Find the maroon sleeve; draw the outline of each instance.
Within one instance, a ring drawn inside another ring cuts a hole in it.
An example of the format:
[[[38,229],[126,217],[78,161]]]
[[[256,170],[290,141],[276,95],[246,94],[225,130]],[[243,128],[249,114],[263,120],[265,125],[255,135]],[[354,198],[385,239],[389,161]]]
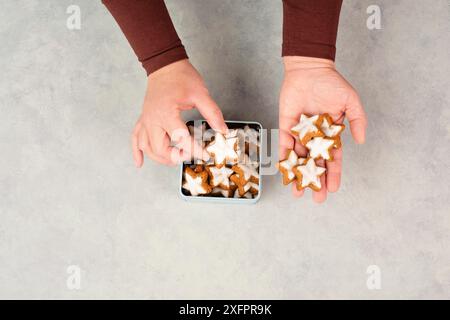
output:
[[[186,52],[177,34],[163,0],[102,0],[103,3],[114,17],[138,58],[147,72],[147,75],[171,63],[187,58]]]
[[[336,41],[340,10],[342,4],[342,0],[283,0],[283,37],[282,56],[305,56],[329,59],[334,61],[336,49],[335,45]]]

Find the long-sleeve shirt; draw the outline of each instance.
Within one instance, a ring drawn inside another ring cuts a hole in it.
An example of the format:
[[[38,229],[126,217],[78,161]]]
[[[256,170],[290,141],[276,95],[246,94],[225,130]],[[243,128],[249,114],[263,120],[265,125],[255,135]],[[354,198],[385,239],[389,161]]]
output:
[[[149,74],[171,63],[188,58],[186,51],[176,32],[167,9],[163,0],[102,0],[117,22],[145,70]],[[282,56],[305,56],[322,58],[334,60],[336,49],[335,44],[342,0],[283,0],[283,35]]]

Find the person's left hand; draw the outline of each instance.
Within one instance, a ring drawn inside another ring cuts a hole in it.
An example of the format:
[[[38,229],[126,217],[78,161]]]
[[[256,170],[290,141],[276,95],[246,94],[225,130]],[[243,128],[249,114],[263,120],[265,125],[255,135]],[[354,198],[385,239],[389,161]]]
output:
[[[298,155],[305,156],[307,150],[290,132],[291,128],[297,124],[301,114],[311,115],[329,113],[335,123],[341,123],[347,117],[352,135],[356,143],[361,144],[365,142],[365,133],[367,122],[365,113],[357,93],[347,81],[337,72],[333,61],[325,59],[292,56],[284,58],[285,75],[280,95],[279,108],[279,125],[280,129],[279,148],[279,159],[285,159],[288,149],[294,149]],[[313,200],[320,203],[326,200],[327,192],[336,192],[340,185],[342,166],[342,148],[332,150],[334,161],[319,160],[316,164],[327,167],[326,175],[322,175],[321,180],[322,187],[320,191],[313,193]],[[298,197],[303,196],[303,190],[298,191],[293,182],[293,194]]]

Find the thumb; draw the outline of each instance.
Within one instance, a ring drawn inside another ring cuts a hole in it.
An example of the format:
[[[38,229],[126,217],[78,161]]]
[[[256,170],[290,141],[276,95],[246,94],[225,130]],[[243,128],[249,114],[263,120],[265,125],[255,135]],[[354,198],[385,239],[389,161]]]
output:
[[[211,128],[224,134],[228,131],[227,127],[224,120],[223,115],[219,107],[209,95],[203,95],[197,98],[195,102],[196,107],[200,113],[205,119],[207,121]]]
[[[360,99],[356,93],[357,92],[353,92],[349,97],[346,107],[345,113],[348,120],[350,124],[350,128],[353,138],[357,144],[362,144],[365,142],[366,129],[367,125],[367,120],[365,112],[361,103]]]

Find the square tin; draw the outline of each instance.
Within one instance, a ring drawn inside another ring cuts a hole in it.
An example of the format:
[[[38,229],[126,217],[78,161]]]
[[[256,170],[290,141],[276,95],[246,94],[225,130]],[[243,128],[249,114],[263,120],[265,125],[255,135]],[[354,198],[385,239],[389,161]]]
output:
[[[183,163],[180,165],[179,186],[179,193],[182,199],[186,201],[207,202],[213,203],[254,204],[259,201],[262,191],[262,175],[259,176],[259,190],[258,195],[254,198],[250,199],[242,198],[229,198],[214,196],[192,196],[184,193],[182,186],[183,178],[183,168],[187,164]],[[229,129],[233,129],[244,128],[245,125],[247,125],[251,128],[258,130],[260,134],[259,144],[259,152],[258,157],[259,163],[258,172],[261,173],[261,166],[263,150],[261,150],[262,129],[262,125],[258,122],[252,121],[239,121],[229,120],[225,121]],[[193,125],[195,121],[191,120],[186,122],[186,125]],[[196,122],[200,122],[202,124],[207,121],[203,120],[196,120]]]

